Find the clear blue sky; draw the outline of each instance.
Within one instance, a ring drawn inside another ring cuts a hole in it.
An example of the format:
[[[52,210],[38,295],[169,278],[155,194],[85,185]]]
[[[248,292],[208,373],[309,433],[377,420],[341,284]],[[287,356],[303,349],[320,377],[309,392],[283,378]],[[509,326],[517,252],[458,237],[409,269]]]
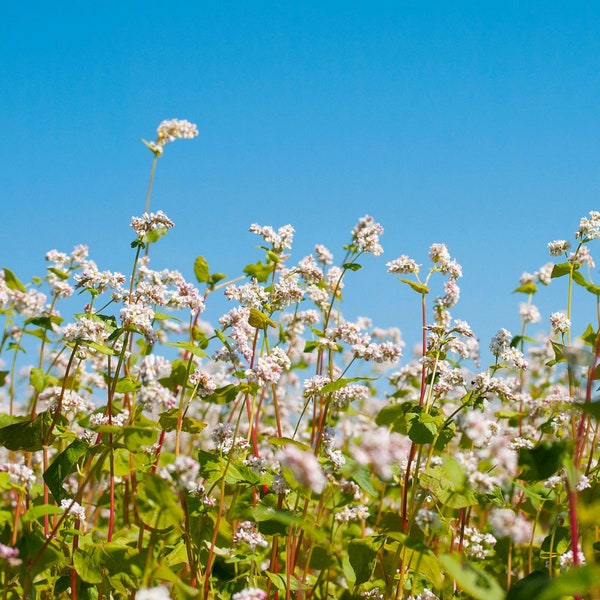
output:
[[[385,228],[383,257],[368,260],[347,287],[348,317],[366,313],[382,326],[397,325],[414,341],[418,317],[417,298],[385,272],[385,262],[405,253],[424,263],[430,243],[444,241],[463,267],[462,298],[453,315],[468,320],[485,345],[499,326],[517,330],[519,298],[511,294],[523,270],[534,271],[549,259],[545,243],[556,238],[571,238],[582,215],[600,207],[600,4],[593,2],[322,2],[147,2],[3,2],[0,7],[0,121],[0,200],[2,208],[0,266],[10,266],[24,280],[45,270],[44,253],[51,248],[68,251],[77,243],[87,243],[100,269],[130,270],[130,216],[142,213],[151,155],[138,140],[153,139],[159,121],[177,116],[198,123],[199,138],[169,145],[159,163],[151,209],[163,209],[177,226],[153,251],[154,265],[178,268],[191,277],[194,256],[205,255],[213,268],[235,276],[245,264],[259,259],[255,238],[246,230],[253,221],[277,227],[290,222],[297,229],[296,259],[323,242],[341,259],[341,247],[359,216],[371,213]],[[558,292],[539,304],[546,319],[551,310],[565,308],[564,294]]]

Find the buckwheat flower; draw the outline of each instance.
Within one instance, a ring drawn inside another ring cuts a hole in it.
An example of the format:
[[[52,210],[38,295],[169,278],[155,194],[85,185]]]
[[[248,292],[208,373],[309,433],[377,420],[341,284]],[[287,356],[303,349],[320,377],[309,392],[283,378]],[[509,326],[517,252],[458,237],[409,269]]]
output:
[[[367,507],[361,504],[354,506],[347,505],[336,511],[334,517],[337,522],[342,523],[347,523],[353,521],[359,521],[368,519],[369,515],[369,511]]]
[[[565,571],[574,566],[573,553],[572,548],[564,553],[559,557],[560,570]],[[582,565],[586,564],[586,559],[584,554],[582,551],[578,551],[578,564]]]
[[[163,120],[159,125],[157,129],[157,136],[156,143],[161,146],[164,146],[167,142],[172,142],[177,139],[192,139],[198,135],[198,130],[196,125],[187,120],[178,119],[174,118],[174,119]]]
[[[479,559],[483,559],[490,555],[497,541],[495,537],[488,533],[483,534],[476,527],[465,527],[464,532],[464,548],[468,557]]]
[[[232,595],[231,600],[267,600],[267,593],[259,588],[255,588],[251,587],[243,590]]]
[[[244,465],[248,466],[251,470],[257,473],[261,474],[265,474],[267,471],[267,464],[266,459],[258,456],[250,456],[243,460]]]
[[[177,405],[177,400],[173,392],[156,381],[151,381],[146,385],[142,385],[137,392],[137,399],[138,403],[151,412],[162,412],[173,408]]]
[[[134,374],[137,374],[143,380],[147,382],[156,382],[160,379],[168,378],[170,376],[172,368],[171,362],[166,358],[162,356],[154,354],[150,354],[143,357],[139,364],[134,366],[132,370]]]
[[[233,536],[233,544],[244,544],[248,545],[251,551],[255,550],[257,546],[268,548],[268,543],[265,537],[258,531],[256,523],[249,521],[241,522]]]
[[[109,425],[118,427],[122,427],[129,421],[129,412],[127,409],[123,409],[123,411],[114,415],[107,415],[100,413],[95,413],[89,416],[89,424],[91,427],[95,427],[103,425]]]
[[[77,283],[76,288],[93,289],[102,292],[111,289],[120,294],[123,293],[123,286],[127,278],[122,273],[107,271],[99,271],[96,265],[93,261],[86,261],[82,268],[81,272],[74,275],[74,279]]]
[[[291,225],[285,225],[279,228],[277,232],[270,226],[261,226],[255,223],[250,226],[249,231],[262,237],[267,242],[271,244],[274,252],[279,253],[283,252],[284,249],[290,249],[292,246],[293,238],[295,230]]]
[[[173,222],[163,211],[160,210],[155,213],[145,213],[140,217],[132,217],[130,226],[135,230],[139,238],[143,237],[147,233],[159,228],[170,229],[175,226]]]
[[[305,380],[303,386],[304,390],[303,394],[305,398],[307,398],[320,393],[322,388],[326,385],[331,381],[329,377],[320,375],[316,375],[312,377]]]
[[[564,312],[556,312],[551,314],[550,319],[550,323],[552,328],[554,332],[559,333],[567,333],[571,326],[571,321]]]
[[[215,444],[217,449],[221,451],[228,450],[230,449],[232,445],[234,429],[230,423],[219,423],[215,428],[211,434],[211,439]]]
[[[526,323],[536,323],[540,321],[541,317],[539,311],[536,306],[529,303],[521,303],[520,306],[519,311],[521,319]]]
[[[282,474],[280,472],[274,476],[272,486],[272,491],[276,494],[286,494],[290,492],[290,489]]]
[[[371,216],[367,215],[359,219],[358,223],[351,232],[354,244],[363,252],[371,253],[377,256],[383,254],[383,249],[379,242],[379,236],[383,234],[383,228],[380,224],[375,222]]]
[[[66,499],[63,499],[61,502],[60,507],[63,511],[84,522],[86,518],[85,509],[78,503],[74,501]]]
[[[430,260],[434,263],[446,263],[450,261],[450,255],[445,244],[441,243],[435,243],[430,246],[429,252],[429,256]]]
[[[61,402],[61,414],[66,414],[75,415],[82,412],[88,412],[94,409],[94,405],[88,400],[73,390],[64,390],[59,386],[53,386],[40,393],[39,400],[48,403],[52,412],[57,409],[59,401]]]
[[[573,263],[586,264],[588,267],[593,268],[595,267],[595,263],[591,254],[588,246],[581,246],[576,253],[571,253],[569,256],[569,261]]]
[[[104,344],[109,334],[106,328],[105,322],[99,319],[95,319],[85,315],[82,315],[77,322],[68,324],[63,328],[63,336],[66,341],[71,342],[91,342],[100,344]]]
[[[304,291],[299,284],[299,274],[293,270],[281,269],[278,280],[273,285],[269,297],[269,302],[273,310],[281,310],[286,307],[300,302],[304,296]]]
[[[14,484],[29,490],[36,482],[36,477],[33,470],[22,464],[8,462],[0,465],[0,472],[7,472],[9,475],[9,481]]]
[[[181,455],[176,457],[174,462],[167,465],[158,471],[158,475],[165,480],[173,482],[180,490],[188,492],[194,492],[199,485],[198,478],[200,467],[199,462],[188,456]]]
[[[420,270],[421,265],[417,264],[414,260],[410,258],[406,255],[402,255],[398,258],[393,260],[386,263],[386,265],[388,268],[388,272],[398,274],[409,274],[411,273],[418,274]]]
[[[369,465],[375,473],[383,480],[390,480],[393,476],[393,467],[401,463],[408,455],[410,444],[408,438],[395,432],[389,432],[387,428],[378,427],[365,431],[359,439],[355,440],[350,449],[351,456],[361,465]]]
[[[8,289],[8,294],[12,301],[16,311],[23,314],[27,318],[39,317],[44,311],[47,299],[46,295],[34,289],[27,290],[26,292],[19,290],[12,290]]]
[[[426,508],[422,508],[418,510],[415,519],[415,521],[418,527],[424,532],[433,531],[437,530],[440,526],[440,517],[438,513],[430,510]]]
[[[150,588],[142,588],[137,591],[135,596],[135,600],[171,600],[171,597],[167,588],[161,585],[162,586],[158,586]]]
[[[555,256],[560,256],[571,248],[570,242],[566,240],[556,240],[548,243],[548,248],[550,255]]]
[[[581,218],[578,230],[575,235],[575,237],[584,241],[588,241],[600,237],[600,212],[596,211],[590,211],[589,218],[585,217]]]
[[[200,398],[206,397],[213,393],[217,388],[217,383],[213,376],[198,368],[196,368],[189,378],[191,384],[196,387],[196,392]]]
[[[156,340],[156,333],[152,327],[152,322],[154,318],[154,312],[152,308],[142,303],[131,303],[126,301],[124,306],[119,313],[124,327],[131,327],[144,335],[148,343],[153,344]]]
[[[291,471],[296,481],[302,486],[308,488],[317,494],[321,494],[326,487],[327,481],[320,464],[314,454],[309,451],[303,451],[292,445],[287,445],[283,450],[277,453],[276,457],[280,464]]]
[[[329,294],[327,290],[317,286],[317,285],[312,284],[308,286],[306,292],[308,297],[314,304],[322,309],[326,309],[329,303]]]
[[[326,282],[329,289],[337,298],[341,298],[341,291],[344,287],[343,276],[343,270],[339,267],[333,266],[329,268],[329,269],[326,275]]]
[[[317,260],[324,265],[331,265],[333,261],[333,254],[323,245],[317,244],[315,247],[315,252],[317,256]]]
[[[333,392],[333,405],[338,408],[344,408],[353,402],[359,403],[367,400],[370,396],[370,392],[368,387],[363,385],[357,385],[351,384]]]
[[[536,275],[528,272],[523,272],[519,280],[520,285],[525,285],[535,283],[536,279]]]
[[[528,369],[528,364],[524,357],[523,352],[516,348],[510,347],[502,352],[500,356],[501,361],[509,366],[513,366],[518,369],[523,370]]]
[[[8,566],[13,567],[19,566],[22,564],[22,560],[19,558],[19,549],[0,544],[0,560],[5,561]]]
[[[409,596],[407,600],[439,600],[438,596],[435,595],[432,591],[427,588],[424,588],[422,593],[417,595],[418,596]],[[383,594],[382,597],[383,599]]]
[[[537,280],[544,285],[549,285],[551,281],[552,277],[553,267],[554,269],[554,263],[548,262],[539,269],[536,273]]]
[[[460,297],[460,289],[453,278],[450,280],[445,282],[444,287],[445,295],[435,299],[435,304],[440,307],[444,309],[451,308],[457,304]]]
[[[517,545],[528,543],[530,541],[532,533],[532,524],[521,514],[516,514],[512,509],[504,508],[505,509],[495,508],[490,511],[489,519],[489,523],[496,537],[509,537]]]
[[[502,327],[495,335],[492,339],[490,343],[490,350],[492,354],[496,357],[500,357],[503,352],[509,348],[512,340],[512,335],[509,331]]]
[[[308,283],[317,283],[322,280],[324,276],[322,268],[319,267],[313,255],[308,255],[301,260],[296,268],[296,272],[298,272],[304,281]]]

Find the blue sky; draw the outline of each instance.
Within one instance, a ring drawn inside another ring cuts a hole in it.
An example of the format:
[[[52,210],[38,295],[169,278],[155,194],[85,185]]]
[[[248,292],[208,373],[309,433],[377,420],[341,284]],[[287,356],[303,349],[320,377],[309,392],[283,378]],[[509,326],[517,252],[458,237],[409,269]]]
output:
[[[453,315],[468,320],[485,345],[500,326],[518,330],[518,302],[523,299],[512,294],[523,271],[533,271],[549,260],[545,243],[556,238],[571,238],[581,216],[599,208],[600,164],[600,5],[592,2],[217,2],[134,2],[5,2],[0,7],[0,116],[3,136],[0,153],[2,223],[0,266],[10,266],[24,280],[45,271],[44,253],[51,248],[68,251],[77,243],[86,243],[100,268],[128,271],[131,260],[129,218],[142,213],[151,158],[139,138],[153,139],[157,125],[165,118],[186,118],[198,124],[199,138],[168,145],[158,167],[151,209],[165,211],[177,226],[153,251],[153,266],[177,268],[191,277],[194,257],[204,254],[213,268],[235,277],[244,265],[258,259],[257,240],[246,231],[252,222],[277,226],[290,223],[297,229],[295,257],[299,259],[322,242],[341,260],[341,249],[357,219],[368,212],[385,227],[383,257],[364,260],[365,269],[352,275],[346,291],[347,317],[369,314],[381,326],[399,325],[410,342],[418,335],[418,298],[386,272],[385,262],[405,253],[424,263],[430,243],[444,241],[463,267],[462,298]],[[558,281],[537,300],[544,317],[566,305],[565,288]],[[593,319],[594,301],[590,296],[575,307],[587,322]]]

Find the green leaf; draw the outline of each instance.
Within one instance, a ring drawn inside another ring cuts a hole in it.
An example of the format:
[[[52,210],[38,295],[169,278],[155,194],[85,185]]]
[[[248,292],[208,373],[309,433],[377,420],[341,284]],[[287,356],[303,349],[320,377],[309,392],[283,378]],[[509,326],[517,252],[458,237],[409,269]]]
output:
[[[429,444],[433,442],[438,428],[435,417],[422,411],[420,414],[415,414],[413,419],[411,419],[408,434],[410,439],[417,444]]]
[[[231,384],[216,389],[215,392],[203,398],[203,401],[218,404],[226,404],[233,401],[236,397],[240,389],[240,385]]]
[[[194,273],[196,278],[199,283],[208,283],[210,280],[210,275],[208,263],[203,256],[198,256],[194,263]]]
[[[28,319],[24,323],[28,325],[31,324],[46,330],[53,331],[54,329],[54,325],[59,325],[64,321],[61,317],[54,315],[50,317],[43,316],[39,316]]]
[[[600,420],[600,401],[594,401],[596,402],[584,403],[574,403],[574,407],[575,406],[584,412],[590,415],[597,420]]]
[[[563,458],[566,448],[566,442],[553,442],[545,441],[538,444],[533,449],[525,448],[519,448],[519,466],[523,468],[523,472],[518,477],[524,481],[531,482],[545,480],[556,472],[563,465]]]
[[[592,564],[588,564],[563,573],[552,579],[550,583],[536,596],[536,600],[560,600],[566,596],[571,596],[577,594],[587,594],[595,587],[597,588],[600,577],[600,565]]]
[[[60,279],[64,281],[68,279],[69,278],[69,274],[64,271],[61,270],[54,267],[48,267],[48,271],[49,271],[55,275]]]
[[[269,278],[273,271],[273,265],[269,264],[263,265],[261,260],[256,263],[247,265],[243,270],[244,273],[249,276],[255,278],[259,282],[266,282]]]
[[[561,277],[570,273],[574,267],[574,265],[568,262],[564,263],[555,264],[552,271],[551,276],[552,279],[556,278]]]
[[[167,233],[168,229],[165,227],[157,227],[147,232],[142,236],[141,241],[144,244],[148,245],[156,242]]]
[[[115,391],[118,393],[131,393],[137,391],[141,386],[141,382],[132,377],[123,377],[118,380],[115,387]]]
[[[468,485],[467,479],[464,470],[456,460],[450,456],[446,456],[443,465],[427,468],[423,473],[421,477],[420,482],[423,488],[429,490],[438,498],[441,503],[449,508],[463,508],[476,505],[479,501],[476,494]]]
[[[463,590],[471,597],[476,600],[504,600],[505,596],[504,592],[496,580],[480,569],[471,564],[462,561],[454,555],[442,554],[438,558],[441,565]]]
[[[183,522],[183,512],[178,502],[178,497],[173,492],[169,484],[157,475],[152,473],[145,473],[143,479],[138,484],[135,501],[141,521],[149,527],[160,530],[172,527],[176,528]]]
[[[200,358],[203,358],[209,355],[200,348],[192,343],[183,341],[179,341],[177,342],[168,342],[164,344],[168,346],[180,348]]]
[[[6,379],[9,373],[9,371],[7,370],[0,370],[0,387],[3,387],[6,383]]]
[[[0,428],[0,445],[10,450],[21,450],[29,452],[40,451],[43,447],[43,443],[53,420],[53,417],[50,411],[44,411],[37,415],[36,419],[19,422]]]
[[[513,290],[513,293],[523,293],[528,295],[537,293],[537,286],[534,282],[530,282],[519,286],[519,287]]]
[[[600,286],[586,280],[582,273],[579,271],[575,271],[573,274],[573,281],[591,293],[597,296],[600,296]]]
[[[10,269],[5,268],[3,269],[4,275],[4,279],[5,283],[9,289],[19,291],[25,294],[27,291],[25,287]]]
[[[254,308],[250,308],[250,315],[248,319],[248,323],[253,327],[259,329],[263,329],[267,327],[267,326],[276,327],[275,322],[271,319],[265,313]]]
[[[57,506],[48,504],[43,504],[30,507],[23,516],[22,519],[24,523],[36,521],[44,517],[44,516],[55,515],[63,513],[63,509]]]
[[[506,600],[530,600],[538,597],[542,590],[547,587],[548,583],[551,581],[547,571],[536,570],[532,572],[524,578],[512,585],[506,597]]]
[[[361,265],[357,263],[344,263],[341,268],[352,271],[356,271],[362,268],[362,265]]]
[[[399,278],[399,282],[400,281],[408,285],[415,291],[420,294],[429,294],[429,287],[424,284],[403,278]]]
[[[159,422],[162,429],[166,431],[173,431],[177,429],[178,419],[178,408],[173,408],[161,414],[159,418]],[[185,416],[182,420],[181,430],[190,433],[199,433],[208,425],[194,418]]]
[[[44,373],[42,369],[34,367],[30,371],[29,382],[34,388],[38,392],[42,392],[45,386],[44,383]]]
[[[372,541],[365,539],[351,540],[347,547],[349,561],[355,576],[355,587],[369,580],[373,571],[378,550],[378,546],[375,546]]]
[[[65,450],[55,457],[53,461],[43,474],[43,478],[57,503],[64,499],[71,497],[62,487],[64,481],[74,470],[76,465],[82,456],[84,456],[89,446],[88,443],[81,439],[75,439]]]
[[[132,452],[136,452],[143,448],[151,446],[155,443],[158,437],[158,430],[154,428],[135,426],[122,426],[123,438],[123,442],[126,448]]]
[[[362,490],[374,497],[378,494],[377,493],[371,481],[371,471],[367,466],[361,465],[353,459],[345,455],[345,462],[340,469],[342,475],[349,479],[352,479]]]

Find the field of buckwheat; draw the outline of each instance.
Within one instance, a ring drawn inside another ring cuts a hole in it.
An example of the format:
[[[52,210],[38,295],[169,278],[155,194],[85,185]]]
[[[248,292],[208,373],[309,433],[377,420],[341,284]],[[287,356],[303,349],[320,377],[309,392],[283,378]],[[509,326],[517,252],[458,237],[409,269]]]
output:
[[[211,269],[204,257],[192,257],[196,282],[187,282],[178,271],[151,269],[155,244],[175,225],[163,211],[150,209],[152,183],[166,144],[198,135],[196,125],[176,118],[159,124],[155,141],[145,142],[153,158],[144,214],[132,218],[131,273],[105,271],[90,258],[86,246],[47,252],[45,274],[26,284],[6,265],[0,275],[0,500],[0,595],[2,599],[260,600],[265,599],[537,600],[600,598],[600,521],[597,381],[600,377],[599,285],[595,284],[591,243],[600,236],[600,211],[582,218],[571,240],[554,240],[547,245],[552,261],[519,281],[521,330],[515,335],[503,328],[488,342],[493,364],[480,365],[479,343],[468,323],[450,316],[459,299],[462,268],[442,242],[431,245],[425,266],[403,255],[385,265],[414,303],[414,316],[423,323],[419,355],[406,357],[399,328],[380,329],[369,318],[343,319],[344,285],[366,254],[381,255],[383,227],[368,215],[359,218],[342,250],[316,244],[313,255],[293,258],[293,226],[250,225],[264,255],[232,278]],[[527,327],[542,317],[532,300],[549,285],[563,287],[566,311],[551,314],[546,335],[532,339]],[[589,325],[580,332],[571,331],[574,287],[592,295],[597,308],[591,315],[577,315]],[[230,309],[212,324],[203,319],[204,308],[217,294],[226,296]],[[62,314],[62,301],[81,302],[77,313]],[[444,289],[438,298],[429,293],[433,284]]]

